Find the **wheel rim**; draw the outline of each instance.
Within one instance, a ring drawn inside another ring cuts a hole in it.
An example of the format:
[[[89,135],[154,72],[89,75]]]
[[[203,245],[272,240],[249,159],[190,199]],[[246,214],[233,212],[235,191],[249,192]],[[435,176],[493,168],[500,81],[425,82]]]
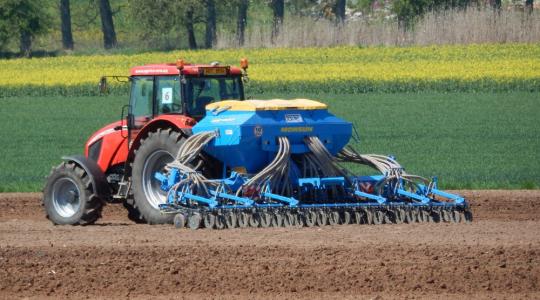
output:
[[[166,165],[174,160],[173,156],[168,152],[164,150],[159,150],[152,153],[146,160],[144,164],[143,170],[142,183],[144,193],[146,198],[148,202],[153,208],[158,209],[160,204],[166,203],[167,193],[161,189],[161,185],[159,181],[154,178],[154,174],[163,170]]]
[[[61,178],[54,183],[52,191],[53,205],[56,211],[60,216],[65,218],[69,218],[75,215],[79,210],[81,205],[80,196],[80,190],[75,181],[70,178]]]

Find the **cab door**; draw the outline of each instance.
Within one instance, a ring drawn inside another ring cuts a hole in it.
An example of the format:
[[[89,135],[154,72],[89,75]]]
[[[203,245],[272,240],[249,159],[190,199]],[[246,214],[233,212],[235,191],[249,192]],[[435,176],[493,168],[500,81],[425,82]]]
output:
[[[131,141],[135,139],[139,132],[147,123],[151,121],[153,116],[154,82],[154,76],[134,76],[132,79],[130,98],[129,121],[128,120],[129,140]]]

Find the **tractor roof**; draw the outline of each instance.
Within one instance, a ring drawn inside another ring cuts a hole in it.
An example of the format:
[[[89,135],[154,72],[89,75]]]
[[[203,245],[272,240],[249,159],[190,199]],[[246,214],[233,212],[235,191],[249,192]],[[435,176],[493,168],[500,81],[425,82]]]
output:
[[[176,64],[172,63],[167,63],[165,64],[152,64],[134,67],[130,69],[130,75],[134,76],[155,75],[178,75],[180,72]],[[185,64],[182,69],[182,74],[187,75],[198,75],[203,74],[203,70],[208,69],[221,69],[225,68],[229,70],[228,73],[230,75],[241,75],[242,73],[240,68],[232,66],[214,65],[192,64]]]

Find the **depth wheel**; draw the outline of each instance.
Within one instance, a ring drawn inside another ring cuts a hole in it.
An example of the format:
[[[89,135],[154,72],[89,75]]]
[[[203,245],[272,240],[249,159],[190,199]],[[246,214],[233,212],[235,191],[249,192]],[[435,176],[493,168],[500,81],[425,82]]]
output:
[[[383,212],[379,210],[377,210],[372,213],[373,219],[373,224],[378,225],[383,224],[385,216]]]
[[[321,227],[326,225],[327,223],[327,217],[326,212],[322,210],[318,210],[316,214],[316,224]]]
[[[287,228],[293,226],[295,221],[294,218],[296,217],[290,212],[285,212],[283,220],[283,227]]]
[[[391,224],[395,223],[396,215],[395,215],[396,213],[392,210],[394,209],[389,209],[384,212],[383,211],[384,217],[384,223],[387,224]]]
[[[405,213],[404,209],[400,208],[396,208],[398,209],[395,209],[395,223],[397,224],[401,224],[405,222]]]
[[[266,212],[260,212],[259,215],[260,221],[259,219],[260,225],[261,227],[266,228],[270,227],[272,222],[272,216],[270,213]]]
[[[338,212],[336,211],[332,211],[327,214],[328,223],[329,225],[333,226],[338,225],[340,220],[340,216]]]
[[[452,217],[451,220],[452,223],[460,223],[461,221],[461,213],[457,210],[453,210],[451,216]]]
[[[302,214],[304,225],[305,223],[306,227],[312,227],[316,225],[317,214],[313,211],[307,211]]]
[[[443,212],[440,208],[436,208],[431,210],[431,216],[433,220],[433,222],[438,223],[440,223],[443,219]]]
[[[202,218],[200,213],[196,212],[195,212],[191,214],[188,219],[188,227],[193,230],[199,229],[201,225],[201,222]]]
[[[219,213],[216,216],[215,227],[216,229],[221,230],[225,228],[226,227],[226,223],[225,216],[223,214]]]
[[[233,212],[226,212],[224,216],[226,227],[230,229],[238,227],[237,226],[237,218],[235,213]]]
[[[463,214],[464,214],[464,218],[466,223],[471,223],[473,220],[473,215],[471,211],[469,210],[465,210]]]
[[[175,228],[180,229],[185,227],[186,223],[186,218],[184,214],[180,213],[179,213],[175,215],[173,221]]]
[[[259,213],[255,213],[249,217],[249,226],[255,228],[259,227],[260,224],[260,220]]]
[[[452,212],[447,209],[443,209],[442,212],[442,219],[443,221],[449,223],[447,222],[451,222],[452,216]]]
[[[368,224],[372,225],[375,224],[374,221],[374,217],[375,211],[373,211],[369,209],[364,209],[364,221],[366,221],[362,224]]]
[[[283,218],[280,212],[274,212],[272,215],[271,226],[274,227],[281,227],[283,223]]]
[[[213,229],[215,226],[215,222],[216,216],[211,213],[206,213],[204,216],[203,220],[203,224],[204,228],[209,229]]]
[[[364,223],[363,217],[363,213],[360,211],[355,211],[354,214],[354,223],[359,225]]]
[[[94,194],[90,176],[80,167],[74,163],[70,162],[63,162],[51,171],[44,189],[43,198],[43,202],[48,219],[57,225],[86,225],[91,224],[101,217],[103,202]]]
[[[238,227],[243,228],[245,228],[249,226],[249,223],[250,215],[244,212],[239,212],[238,214],[237,212],[237,217]]]

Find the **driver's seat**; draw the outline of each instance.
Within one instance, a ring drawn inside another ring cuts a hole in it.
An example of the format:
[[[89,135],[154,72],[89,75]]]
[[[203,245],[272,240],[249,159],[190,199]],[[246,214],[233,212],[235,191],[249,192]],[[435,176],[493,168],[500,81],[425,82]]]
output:
[[[192,110],[191,114],[195,116],[203,116],[205,113],[205,106],[213,102],[214,102],[214,97],[206,96],[201,96],[195,100],[194,107]]]

